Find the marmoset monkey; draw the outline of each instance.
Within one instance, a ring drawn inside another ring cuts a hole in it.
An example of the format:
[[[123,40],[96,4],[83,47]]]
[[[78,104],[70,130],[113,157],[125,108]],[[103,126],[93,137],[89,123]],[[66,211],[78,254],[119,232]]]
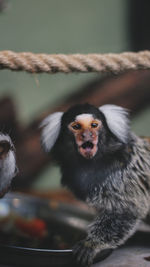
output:
[[[115,248],[124,243],[135,231],[140,221],[146,217],[150,210],[150,144],[145,140],[137,136],[131,132],[127,109],[114,105],[104,105],[98,108],[88,104],[82,105],[77,105],[71,108],[66,112],[57,112],[49,116],[43,121],[42,142],[45,151],[48,152],[52,149],[52,153],[60,165],[62,174],[62,184],[66,186],[80,199],[85,201],[96,209],[97,215],[93,222],[88,227],[86,239],[81,241],[74,246],[74,254],[78,262],[84,266],[90,266],[97,252],[111,248]]]
[[[4,134],[0,133],[0,198],[9,190],[13,177],[16,175],[17,171],[15,155],[15,149],[13,144],[9,136]]]

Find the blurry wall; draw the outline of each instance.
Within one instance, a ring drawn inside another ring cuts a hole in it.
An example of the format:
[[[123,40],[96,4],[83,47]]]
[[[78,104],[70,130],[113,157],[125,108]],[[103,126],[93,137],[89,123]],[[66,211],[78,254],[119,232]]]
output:
[[[43,0],[35,0],[25,1],[16,0],[12,1],[7,1],[7,8],[4,12],[0,14],[0,50],[27,51],[38,53],[103,53],[112,52],[116,53],[130,50],[130,43],[128,33],[128,1],[120,0],[93,0],[95,1],[87,0]],[[94,74],[72,74],[68,75],[62,74],[51,75],[45,74],[32,75],[21,72],[13,72],[4,70],[0,72],[0,98],[4,95],[11,95],[16,103],[18,110],[18,116],[25,124],[30,121],[47,106],[52,106],[67,95],[76,90],[80,85],[85,83],[98,75]],[[59,175],[59,169],[54,167],[50,170],[46,170],[42,177],[33,185],[38,188],[52,187],[58,185]],[[137,133],[144,134],[150,134],[150,129],[147,120],[149,117],[150,110],[148,109],[133,121],[133,128]]]
[[[7,9],[0,16],[0,50],[27,51],[43,53],[90,53],[113,52],[120,52],[128,49],[127,30],[126,24],[127,16],[127,1],[121,0],[115,0],[111,1],[107,0],[82,0],[60,0],[35,0],[25,1],[16,0],[12,1],[7,1],[8,5]],[[11,94],[14,98],[17,104],[20,118],[27,122],[38,112],[48,105],[55,105],[56,101],[70,93],[83,83],[95,76],[94,74],[77,74],[66,75],[62,74],[50,75],[46,74],[36,75],[31,75],[21,72],[0,71],[0,97],[4,94]]]

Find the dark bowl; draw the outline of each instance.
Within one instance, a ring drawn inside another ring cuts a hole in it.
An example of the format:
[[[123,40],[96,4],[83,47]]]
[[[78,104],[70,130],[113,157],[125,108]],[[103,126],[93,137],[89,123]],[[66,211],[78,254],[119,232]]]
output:
[[[78,241],[85,237],[86,233],[86,228],[94,216],[94,214],[83,209],[70,204],[55,202],[27,196],[23,194],[7,194],[4,198],[0,200],[0,227],[4,229],[4,233],[0,234],[1,243],[0,248],[0,263],[15,266],[34,266],[38,267],[59,266],[76,266],[75,262],[72,255],[72,251],[71,247]],[[12,224],[12,218],[39,218],[45,221],[48,227],[46,241],[38,241],[38,247],[34,247],[34,243],[37,243],[37,238],[33,238],[33,237],[26,239],[26,235],[22,235],[18,237],[18,229],[14,231],[14,227],[5,227]],[[63,237],[68,247],[64,249],[53,249],[53,243],[51,237],[52,233],[58,234]],[[107,257],[111,252],[111,250],[104,250],[95,258],[95,262],[100,261]],[[26,240],[28,240],[29,247],[27,245]],[[17,232],[17,238],[15,235]]]
[[[23,247],[9,246],[0,246],[0,263],[9,266],[7,265],[14,266],[18,266],[25,267],[23,266],[34,267],[68,267],[72,266],[73,267],[77,267],[72,255],[72,250],[60,250],[40,249],[36,249]],[[95,257],[94,263],[104,260],[107,257],[112,253],[112,249],[108,250],[110,249],[102,251],[96,258]]]

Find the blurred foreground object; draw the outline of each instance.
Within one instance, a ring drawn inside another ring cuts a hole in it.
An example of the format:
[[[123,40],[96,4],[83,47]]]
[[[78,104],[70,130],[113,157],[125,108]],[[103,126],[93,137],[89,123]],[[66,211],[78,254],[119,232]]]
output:
[[[4,198],[0,200],[0,236],[1,240],[0,251],[0,263],[18,266],[25,266],[29,265],[35,267],[41,266],[46,267],[50,266],[65,267],[75,266],[72,257],[72,245],[85,234],[85,230],[88,223],[94,218],[94,212],[92,209],[91,211],[82,206],[81,202],[77,204],[65,203],[60,198],[60,194],[55,193],[50,199],[44,200],[38,197],[31,197],[30,195],[9,193]],[[129,266],[128,262],[132,261],[133,267],[137,267],[137,256],[139,261],[143,263],[143,266],[147,267],[144,257],[148,258],[149,254],[149,246],[150,230],[146,224],[139,228],[137,233],[129,240],[125,247],[121,248],[114,252],[105,261],[98,263],[98,267],[103,266],[118,267]],[[43,236],[36,235],[36,230],[32,236],[28,233],[32,232],[33,226],[37,229],[39,229]],[[108,255],[102,255],[106,257]],[[104,259],[102,256],[100,259]]]
[[[13,178],[16,174],[16,162],[15,158],[14,147],[12,142],[9,136],[4,134],[0,133],[0,197],[2,197],[9,189],[11,182]]]

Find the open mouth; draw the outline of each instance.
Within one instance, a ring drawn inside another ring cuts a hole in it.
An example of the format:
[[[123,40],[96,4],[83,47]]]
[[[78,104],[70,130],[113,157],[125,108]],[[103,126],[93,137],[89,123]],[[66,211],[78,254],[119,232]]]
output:
[[[85,142],[79,147],[79,151],[82,156],[88,159],[93,158],[95,155],[97,151],[97,145],[92,143],[91,141],[87,141]]]
[[[86,150],[87,149],[93,149],[94,146],[92,142],[88,141],[82,144],[82,148]]]

